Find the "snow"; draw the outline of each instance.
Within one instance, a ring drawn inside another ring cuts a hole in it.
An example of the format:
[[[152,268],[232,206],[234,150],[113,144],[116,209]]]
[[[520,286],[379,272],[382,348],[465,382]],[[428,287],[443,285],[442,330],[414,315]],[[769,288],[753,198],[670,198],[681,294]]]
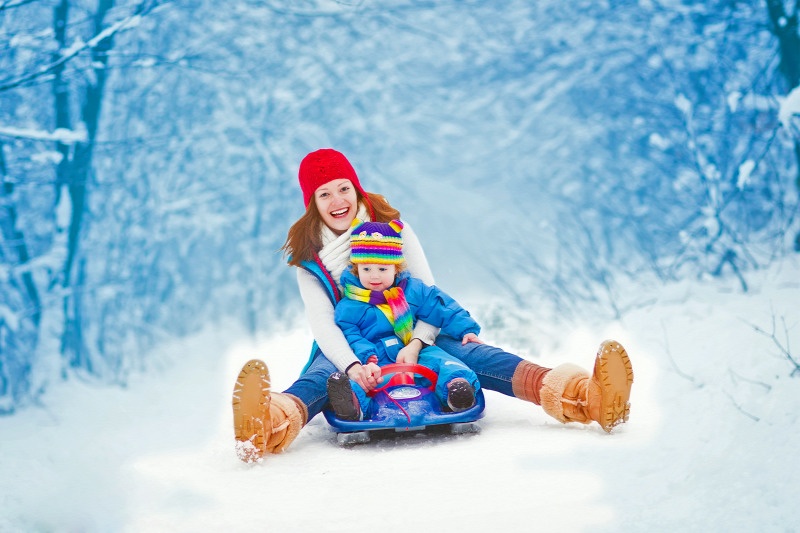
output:
[[[800,114],[800,87],[796,87],[784,98],[779,98],[780,107],[778,113],[779,120],[786,130],[790,128],[792,117],[795,115]]]
[[[304,362],[312,338],[302,322],[265,339],[249,341],[232,326],[218,325],[193,337],[163,345],[149,359],[156,365],[121,387],[91,385],[74,379],[49,389],[40,406],[0,419],[0,531],[186,531],[347,531],[355,527],[391,531],[517,531],[796,531],[800,520],[796,482],[800,475],[797,446],[800,374],[781,348],[798,360],[800,341],[797,304],[800,299],[800,260],[791,258],[751,277],[751,293],[736,292],[736,280],[686,281],[661,288],[637,289],[641,305],[614,323],[586,320],[580,324],[536,324],[546,353],[528,355],[535,362],[550,366],[569,361],[590,367],[598,342],[609,337],[621,340],[630,354],[635,374],[630,422],[607,436],[598,426],[560,425],[533,405],[487,391],[487,409],[480,435],[409,435],[341,449],[321,416],[311,421],[287,452],[252,466],[238,462],[234,453],[229,396],[239,367],[252,356],[268,361],[275,389],[288,387]],[[510,333],[484,331],[485,340]]]
[[[87,141],[87,135],[85,129],[72,130],[64,128],[57,128],[51,132],[28,128],[20,128],[0,125],[0,136],[7,136],[42,141],[55,141],[66,145],[81,143]]]
[[[754,168],[755,170],[756,163],[751,159],[746,159],[739,167],[737,182],[737,188],[741,190],[745,188],[750,181]]]

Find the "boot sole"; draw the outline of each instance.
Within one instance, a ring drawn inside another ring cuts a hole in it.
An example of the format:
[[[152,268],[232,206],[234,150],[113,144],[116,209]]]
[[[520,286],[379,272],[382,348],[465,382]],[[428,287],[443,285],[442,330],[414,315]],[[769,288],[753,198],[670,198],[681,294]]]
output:
[[[628,421],[630,412],[630,393],[633,381],[633,373],[632,366],[627,353],[617,341],[609,340],[601,344],[596,357],[594,374],[598,379],[602,394],[600,424],[606,432],[610,432],[615,426]]]
[[[254,359],[247,362],[243,367],[237,378],[232,397],[233,417],[237,456],[244,462],[253,462],[262,458],[266,451],[267,436],[270,428],[265,427],[270,419],[269,413],[270,401],[270,376],[266,364],[259,360]]]
[[[349,381],[347,377],[340,379],[329,379],[327,383],[327,390],[330,403],[337,417],[344,420],[355,421],[360,419],[360,408],[356,407],[357,401]]]
[[[475,389],[463,378],[459,381],[453,380],[448,387],[447,405],[452,411],[457,412],[467,410],[475,405]]]

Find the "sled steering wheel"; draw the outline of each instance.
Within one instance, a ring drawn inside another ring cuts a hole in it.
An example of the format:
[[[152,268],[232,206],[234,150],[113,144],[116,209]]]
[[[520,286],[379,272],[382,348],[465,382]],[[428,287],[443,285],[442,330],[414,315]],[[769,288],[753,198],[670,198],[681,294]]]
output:
[[[431,383],[427,388],[433,393],[439,376],[432,370],[419,364],[403,363],[393,363],[381,367],[382,375],[389,374],[394,374],[385,385],[367,392],[367,395],[371,397],[391,386],[406,384],[411,384],[403,373],[408,372],[416,374],[428,379]]]

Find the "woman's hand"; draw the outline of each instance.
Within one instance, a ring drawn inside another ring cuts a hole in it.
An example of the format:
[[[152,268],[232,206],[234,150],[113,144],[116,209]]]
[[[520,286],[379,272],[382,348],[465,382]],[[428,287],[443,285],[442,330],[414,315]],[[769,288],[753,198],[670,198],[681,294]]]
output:
[[[380,367],[374,363],[368,363],[367,365],[355,364],[347,372],[349,378],[357,383],[366,391],[374,390],[383,380]]]
[[[484,344],[485,343],[481,340],[479,338],[476,334],[472,333],[468,333],[463,337],[462,341],[462,345],[466,345],[467,343],[472,342],[480,344]]]

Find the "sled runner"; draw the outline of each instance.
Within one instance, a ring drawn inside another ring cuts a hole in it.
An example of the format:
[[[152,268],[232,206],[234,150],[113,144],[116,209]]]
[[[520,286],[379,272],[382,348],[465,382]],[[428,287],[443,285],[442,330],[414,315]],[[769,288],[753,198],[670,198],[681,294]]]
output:
[[[453,413],[443,406],[433,392],[437,381],[438,375],[429,368],[414,364],[393,363],[382,367],[382,376],[392,376],[383,386],[367,393],[373,398],[372,412],[369,417],[359,421],[344,420],[337,417],[332,409],[327,409],[322,413],[337,434],[337,442],[341,445],[347,445],[368,442],[372,431],[394,430],[396,432],[419,431],[431,426],[449,425],[452,433],[457,434],[479,432],[479,427],[476,421],[482,417],[485,405],[482,389],[477,391],[475,406],[463,411]],[[431,384],[416,384],[406,372],[421,376]]]

